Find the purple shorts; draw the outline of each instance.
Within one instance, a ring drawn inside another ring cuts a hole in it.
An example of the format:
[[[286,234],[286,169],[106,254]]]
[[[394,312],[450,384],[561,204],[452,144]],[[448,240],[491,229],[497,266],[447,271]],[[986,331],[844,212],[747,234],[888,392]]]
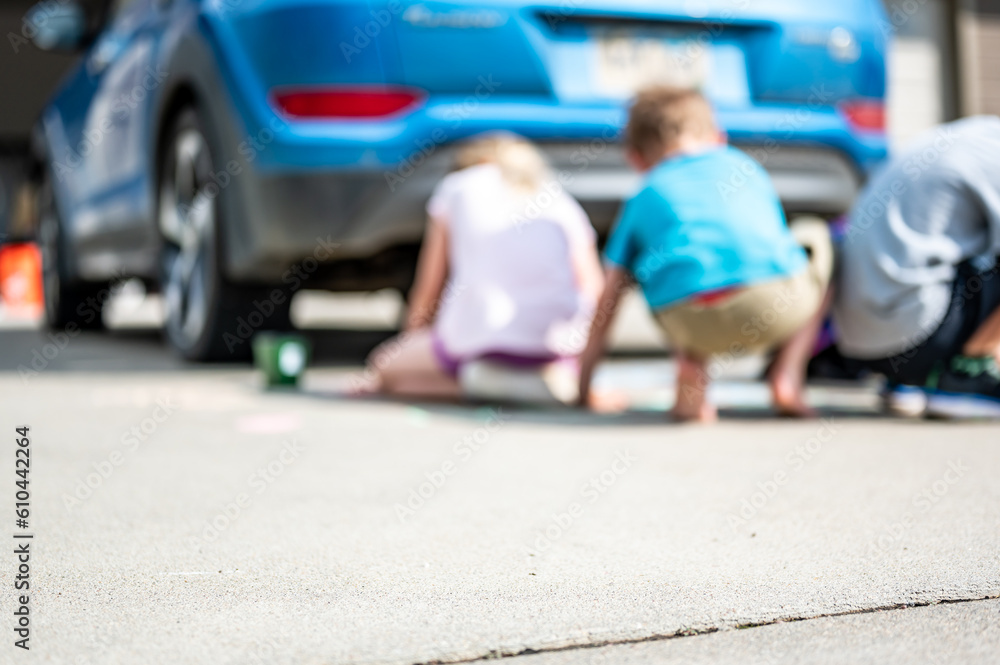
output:
[[[457,378],[461,365],[471,360],[489,360],[514,367],[527,368],[538,367],[562,359],[562,356],[552,354],[534,355],[513,354],[508,352],[492,352],[482,353],[470,358],[459,358],[448,351],[439,337],[435,333],[432,338],[432,349],[436,359],[444,372],[452,377]]]

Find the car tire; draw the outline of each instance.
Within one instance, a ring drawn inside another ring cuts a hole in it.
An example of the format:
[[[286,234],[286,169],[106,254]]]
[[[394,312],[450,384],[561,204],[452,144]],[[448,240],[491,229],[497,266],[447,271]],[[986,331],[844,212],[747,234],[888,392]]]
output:
[[[157,222],[161,240],[161,284],[165,313],[164,332],[169,344],[184,358],[193,361],[241,361],[250,358],[252,334],[263,330],[281,330],[290,327],[290,296],[279,305],[268,299],[266,289],[234,284],[227,280],[222,269],[224,193],[213,180],[213,149],[203,121],[192,107],[177,114],[167,134],[159,164]]]
[[[72,328],[87,330],[103,330],[103,306],[110,292],[106,284],[86,282],[74,279],[70,276],[68,268],[67,242],[62,219],[60,215],[50,174],[46,171],[39,190],[38,207],[39,213],[38,242],[41,256],[44,323],[48,329],[57,331]]]

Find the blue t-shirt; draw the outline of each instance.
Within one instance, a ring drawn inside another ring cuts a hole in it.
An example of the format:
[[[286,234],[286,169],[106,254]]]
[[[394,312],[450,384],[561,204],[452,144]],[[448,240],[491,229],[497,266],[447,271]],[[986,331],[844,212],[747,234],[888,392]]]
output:
[[[807,260],[804,250],[797,244],[787,227],[779,199],[764,169],[747,155],[732,147],[722,147],[697,154],[678,156],[662,162],[649,172],[642,191],[626,203],[606,245],[605,256],[608,262],[629,271],[638,281],[651,308],[657,311],[703,292],[792,276],[805,268]]]

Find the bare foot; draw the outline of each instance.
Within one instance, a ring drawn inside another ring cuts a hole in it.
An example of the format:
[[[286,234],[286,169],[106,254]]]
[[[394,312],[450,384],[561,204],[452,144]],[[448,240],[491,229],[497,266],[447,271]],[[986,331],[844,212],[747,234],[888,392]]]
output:
[[[771,371],[768,380],[772,396],[773,406],[780,416],[795,418],[818,418],[818,413],[805,402],[803,381],[797,372],[791,372],[780,368],[776,365]]]
[[[350,378],[349,384],[345,392],[345,396],[350,397],[366,397],[379,394],[381,393],[381,383],[377,376],[367,375],[364,373],[358,373]]]
[[[707,394],[709,379],[705,361],[692,358],[678,353],[677,358],[677,382],[676,401],[671,413],[673,420],[680,422],[695,422],[704,424],[715,423],[718,419],[717,409],[708,401]]]
[[[700,407],[695,410],[690,410],[683,408],[678,405],[671,410],[670,415],[674,421],[684,423],[713,424],[718,421],[718,415],[717,408],[712,404],[705,402]]]
[[[827,290],[821,305],[806,324],[787,341],[779,351],[768,377],[774,407],[779,415],[786,417],[805,418],[815,418],[819,415],[805,402],[804,391],[806,369],[818,334],[833,297],[833,288]]]
[[[629,404],[627,396],[624,392],[618,391],[597,391],[591,390],[588,401],[588,407],[596,413],[611,414],[621,413],[627,410]]]

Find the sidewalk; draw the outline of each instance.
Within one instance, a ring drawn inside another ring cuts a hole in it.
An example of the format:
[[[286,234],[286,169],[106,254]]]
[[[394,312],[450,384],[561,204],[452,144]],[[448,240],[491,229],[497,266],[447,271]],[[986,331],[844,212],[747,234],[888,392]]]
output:
[[[984,665],[996,663],[1000,640],[1000,603],[996,600],[977,601],[888,610],[775,624],[747,630],[727,631],[693,637],[659,640],[589,649],[576,649],[511,659],[511,665],[560,665],[564,663],[591,665],[621,665],[713,663],[719,665],[743,665],[750,663],[773,665],[808,663],[819,665],[849,663],[853,665],[882,665],[886,663],[930,663],[936,665]]]
[[[164,371],[158,373],[44,372],[25,385],[14,372],[0,373],[0,428],[29,423],[34,437],[32,492],[37,523],[36,649],[40,662],[147,663],[430,663],[631,641],[908,604],[1000,596],[1000,454],[997,425],[959,425],[879,419],[858,406],[820,422],[773,421],[745,403],[714,429],[667,425],[656,409],[611,418],[572,411],[551,412],[343,400],[329,394],[348,374],[332,369],[314,373],[307,394],[261,393],[249,371]],[[871,394],[830,389],[831,403],[873,403]],[[586,662],[600,651],[589,649],[538,662]],[[721,662],[745,647],[728,642],[704,662]],[[753,394],[755,385],[732,381],[721,389]],[[777,645],[795,645],[798,633],[779,634]],[[2,557],[0,575],[11,575],[11,557]],[[726,633],[738,638],[783,627]],[[811,624],[791,624],[787,630],[812,631]]]

